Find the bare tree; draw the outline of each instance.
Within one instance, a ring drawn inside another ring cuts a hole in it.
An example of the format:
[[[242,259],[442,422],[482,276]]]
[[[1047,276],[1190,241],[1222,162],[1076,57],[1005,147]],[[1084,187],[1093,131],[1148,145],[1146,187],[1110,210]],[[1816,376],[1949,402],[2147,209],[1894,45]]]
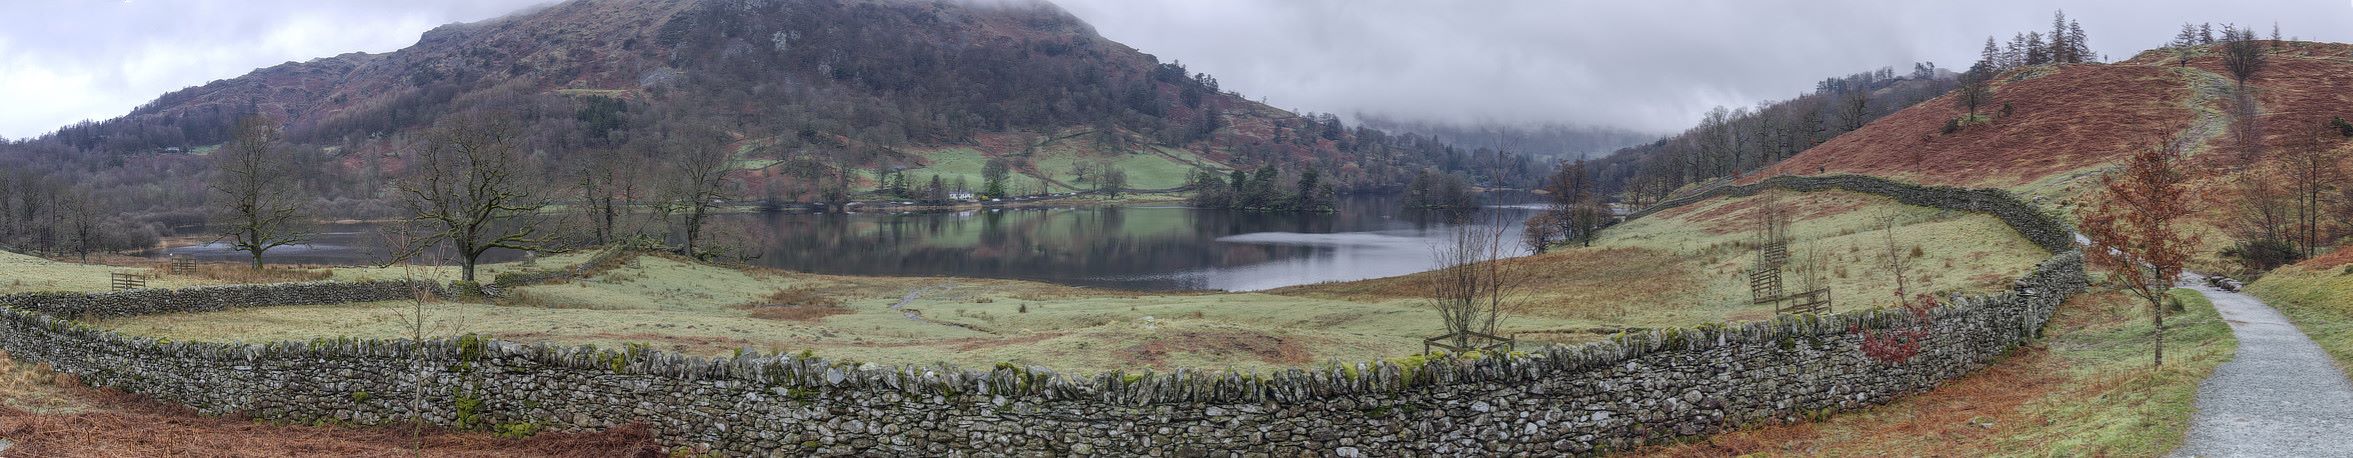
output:
[[[411,342],[420,342],[439,336],[456,335],[458,321],[438,318],[427,305],[438,300],[438,294],[426,284],[431,275],[414,264],[404,264],[400,271],[403,280],[408,281],[411,289],[407,298],[410,306],[405,310],[396,310],[396,317]],[[423,434],[427,422],[424,417],[428,404],[426,393],[431,389],[433,365],[425,359],[424,352],[410,352],[411,392],[407,403],[413,451],[419,456],[423,456],[424,445]],[[378,233],[388,247],[402,247],[416,246],[421,238],[413,225],[390,225]],[[403,256],[403,250],[395,248],[394,257]]]
[[[2317,130],[2295,132],[2288,145],[2284,147],[2276,166],[2282,169],[2284,177],[2288,178],[2287,189],[2292,195],[2295,220],[2289,227],[2293,230],[2289,237],[2301,248],[2301,257],[2308,258],[2317,255],[2320,249],[2331,244],[2322,230],[2323,214],[2327,213],[2332,192],[2344,180],[2343,157],[2323,139],[2334,133],[2323,125],[2316,125]]]
[[[701,258],[699,247],[708,217],[722,200],[734,197],[726,175],[732,168],[734,156],[722,132],[699,127],[688,127],[671,133],[664,149],[669,150],[671,170],[667,196],[673,209],[682,215],[678,230],[683,240],[681,253],[691,257]]]
[[[412,219],[430,225],[434,232],[411,242],[402,260],[435,244],[447,241],[456,249],[461,266],[461,280],[473,283],[480,256],[492,249],[541,250],[536,215],[544,205],[533,189],[539,185],[527,179],[531,167],[518,144],[515,127],[510,120],[479,114],[450,117],[427,134],[425,146],[413,161],[411,177],[399,185]]]
[[[1975,117],[1978,107],[1987,104],[1992,100],[1991,84],[1995,71],[1991,63],[1979,62],[1960,76],[1960,83],[1954,90],[1954,103],[1967,110],[1971,118]]]
[[[1536,214],[1525,222],[1522,234],[1523,243],[1527,245],[1533,253],[1543,253],[1547,251],[1552,243],[1561,236],[1560,229],[1563,225],[1557,221],[1561,217],[1557,212],[1545,211]]]
[[[307,243],[313,234],[306,202],[292,177],[300,176],[282,143],[281,134],[270,118],[256,116],[243,119],[238,123],[233,139],[212,154],[214,176],[211,185],[216,211],[222,215],[227,229],[221,236],[233,249],[250,253],[252,269],[262,269],[266,250],[282,246]]]
[[[2222,59],[2224,67],[2232,76],[2243,91],[2246,81],[2262,69],[2265,65],[2266,46],[2255,38],[2252,31],[2239,31],[2226,29],[2224,43],[2222,47]]]
[[[1474,219],[1447,229],[1451,233],[1433,249],[1440,268],[1429,273],[1424,285],[1428,304],[1440,314],[1452,346],[1457,349],[1485,348],[1494,343],[1497,330],[1507,316],[1509,303],[1515,299],[1526,277],[1520,268],[1501,261],[1508,256],[1509,242],[1504,239],[1508,226],[1504,221],[1489,221],[1485,225]]]
[[[1908,326],[1864,332],[1860,348],[1865,355],[1878,361],[1894,363],[1908,361],[1919,353],[1928,336],[1934,316],[1931,312],[1938,305],[1933,297],[1925,293],[1914,295],[1911,291],[1907,273],[1910,268],[1909,256],[1902,249],[1895,235],[1896,222],[1892,215],[1881,215],[1880,219],[1883,242],[1883,259],[1892,276],[1895,288],[1893,295],[1900,308],[1912,315],[1916,320]]]
[[[87,262],[89,253],[100,248],[102,233],[99,226],[99,218],[104,212],[97,196],[89,186],[76,186],[61,192],[58,203],[64,209],[53,213],[59,218],[58,231],[70,239],[71,245],[81,260]]]
[[[576,184],[584,202],[583,215],[590,223],[593,240],[598,245],[611,243],[621,237],[620,219],[637,197],[639,184],[638,175],[643,163],[639,155],[623,149],[599,149],[590,151],[588,159],[578,162]]]
[[[1097,176],[1098,191],[1111,198],[1118,198],[1127,185],[1127,177],[1124,171],[1106,164]]]

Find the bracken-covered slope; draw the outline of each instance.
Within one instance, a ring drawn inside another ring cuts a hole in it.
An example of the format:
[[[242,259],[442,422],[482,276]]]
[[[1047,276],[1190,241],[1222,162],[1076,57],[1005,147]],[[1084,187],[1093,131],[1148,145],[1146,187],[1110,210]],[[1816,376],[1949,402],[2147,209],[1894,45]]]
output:
[[[2171,50],[2150,50],[2132,59],[2116,63],[2035,66],[2003,73],[1994,86],[1994,101],[1978,111],[1991,120],[1945,133],[1946,123],[1965,115],[1947,96],[1902,110],[1747,177],[1744,181],[1785,174],[1860,173],[1934,184],[2006,188],[2036,197],[2065,199],[2081,195],[2098,172],[2119,163],[2131,148],[2147,146],[2176,134],[2192,139],[2192,151],[2201,165],[2226,164],[2229,150],[2235,84],[2222,67],[2219,47],[2198,48],[2185,67]],[[2353,118],[2353,45],[2332,43],[2272,42],[2266,67],[2248,81],[2259,107],[2257,119],[2268,149],[2285,145],[2298,129],[2306,133],[2335,117]]]

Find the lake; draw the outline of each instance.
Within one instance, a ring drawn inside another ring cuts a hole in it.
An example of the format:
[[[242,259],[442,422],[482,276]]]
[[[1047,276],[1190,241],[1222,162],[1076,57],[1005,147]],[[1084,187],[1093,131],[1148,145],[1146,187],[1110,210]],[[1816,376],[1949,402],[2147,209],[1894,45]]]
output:
[[[941,212],[827,214],[788,213],[722,215],[714,220],[717,239],[750,248],[752,264],[813,273],[854,275],[1006,278],[1135,290],[1258,290],[1305,284],[1394,276],[1436,268],[1434,247],[1456,227],[1432,212],[1402,209],[1394,196],[1357,196],[1342,198],[1337,213],[1275,214],[1163,207],[1012,208]],[[321,264],[364,264],[383,259],[383,239],[372,224],[329,225],[314,245],[273,249],[270,261]],[[1507,196],[1486,208],[1476,224],[1503,225],[1505,242],[1516,256],[1528,252],[1519,242],[1521,223],[1539,210]],[[169,248],[167,252],[211,260],[242,260],[244,254],[209,244]],[[487,255],[486,263],[518,258],[514,252]]]

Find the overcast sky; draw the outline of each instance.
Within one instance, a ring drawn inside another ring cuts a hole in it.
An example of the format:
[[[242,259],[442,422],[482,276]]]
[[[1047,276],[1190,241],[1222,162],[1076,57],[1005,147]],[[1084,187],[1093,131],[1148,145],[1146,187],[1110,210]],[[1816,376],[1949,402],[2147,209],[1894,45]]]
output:
[[[2029,1],[1749,0],[1708,2],[1664,0],[1609,2],[1554,0],[1057,0],[1107,37],[1216,76],[1224,87],[1284,108],[1345,114],[1367,112],[1409,119],[1597,124],[1664,132],[1681,130],[1714,106],[1742,106],[1799,94],[1824,77],[1928,60],[1945,67],[1966,67],[1986,36],[2047,29],[2052,10],[2063,8],[2084,26],[2094,48],[2116,60],[2166,42],[2184,21],[2256,24],[2266,35],[2275,20],[2288,37],[2353,42],[2353,0],[2196,1]],[[435,24],[491,18],[543,0],[142,0],[130,1],[6,0],[0,7],[10,26],[0,29],[0,137],[34,136],[78,120],[111,118],[170,90],[243,74],[255,68],[355,51],[384,52],[406,47]]]

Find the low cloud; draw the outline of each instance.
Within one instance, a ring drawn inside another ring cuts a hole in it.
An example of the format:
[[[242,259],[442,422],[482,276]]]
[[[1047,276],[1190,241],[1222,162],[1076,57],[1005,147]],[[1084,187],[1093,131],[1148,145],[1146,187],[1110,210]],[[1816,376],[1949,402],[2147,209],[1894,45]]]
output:
[[[1912,62],[1932,61],[1944,67],[1967,67],[1986,36],[2048,29],[2052,11],[2064,8],[2085,27],[2095,49],[2119,60],[2167,41],[2183,21],[2258,23],[2265,32],[2277,20],[2286,34],[2346,42],[2353,8],[2338,0],[2248,3],[2173,0],[2108,4],[2066,1],[1922,2],[1839,0],[1561,2],[1544,0],[1499,0],[1468,2],[1379,0],[1061,0],[1064,6],[1109,37],[1217,77],[1223,86],[1282,107],[1324,112],[1380,114],[1404,119],[1605,125],[1664,132],[1685,129],[1713,106],[1747,106],[1808,91],[1819,79],[1890,66],[1907,73]]]
[[[34,137],[75,121],[114,118],[166,92],[247,73],[258,68],[352,52],[387,52],[413,44],[423,32],[441,24],[491,18],[547,0],[427,0],[360,2],[289,0],[192,0],[184,1],[37,1],[0,3],[0,17],[10,18],[8,27],[0,28],[0,107],[0,137]]]
[[[2047,28],[2051,11],[2064,7],[2084,24],[2096,49],[2118,59],[2165,42],[2182,22],[2280,23],[2285,35],[2353,42],[2353,8],[2343,0],[2232,2],[2168,0],[2137,2],[2022,1],[1936,2],[1829,0],[1567,2],[1546,0],[1059,0],[1061,4],[1111,38],[1219,77],[1223,86],[1286,108],[1347,114],[1362,112],[1416,120],[1576,123],[1668,132],[1686,127],[1712,106],[1739,106],[1796,95],[1824,77],[1926,60],[1948,67],[1965,67],[1985,36]],[[357,51],[388,52],[414,43],[421,33],[440,24],[487,19],[551,0],[389,0],[365,1],[264,0],[0,1],[0,17],[11,18],[0,40],[0,137],[36,136],[75,121],[116,117],[163,93],[273,65]],[[972,0],[982,5],[1029,0]]]

